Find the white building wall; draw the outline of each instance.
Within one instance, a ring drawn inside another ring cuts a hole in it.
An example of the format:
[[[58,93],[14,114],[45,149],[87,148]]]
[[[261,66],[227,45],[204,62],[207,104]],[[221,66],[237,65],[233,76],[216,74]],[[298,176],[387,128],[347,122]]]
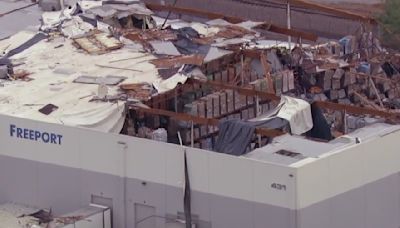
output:
[[[184,157],[184,148],[176,145],[120,135],[116,135],[59,125],[48,124],[6,116],[0,116],[0,182],[5,183],[8,187],[0,186],[0,201],[21,201],[28,204],[54,208],[55,213],[64,213],[88,204],[92,195],[113,199],[114,227],[134,227],[134,213],[136,203],[154,206],[158,215],[175,214],[183,211]],[[291,211],[295,209],[295,178],[291,177],[296,169],[263,162],[198,149],[186,148],[188,159],[190,180],[193,193],[193,213],[199,216],[201,220],[214,224],[213,227],[263,227],[263,224],[272,224],[277,228],[294,228],[295,218]],[[44,143],[10,136],[10,124],[17,127],[63,135],[61,145]],[[284,191],[270,187],[274,182],[286,186]],[[156,223],[158,227],[163,227],[166,223],[159,218]],[[13,165],[5,165],[11,161]]]
[[[399,144],[400,131],[396,130],[388,134],[383,134],[376,138],[355,145],[343,151],[338,151],[314,160],[310,163],[299,166],[297,170],[297,206],[299,210],[298,223],[300,228],[335,227],[369,228],[375,227],[398,228],[400,224],[400,161]]]
[[[89,130],[57,125],[10,117],[0,117],[0,139],[3,146],[0,152],[3,155],[35,161],[123,177],[149,181],[160,184],[181,188],[184,184],[184,163],[183,158],[184,148],[177,145],[121,135],[98,132]],[[255,202],[270,203],[274,205],[294,209],[294,181],[288,176],[294,172],[293,168],[280,166],[259,161],[192,148],[186,148],[189,161],[192,189],[198,191]],[[23,128],[59,134],[63,136],[61,145],[51,144],[14,137],[10,137],[10,124]],[[269,187],[273,182],[287,185],[287,191],[281,193]]]
[[[267,225],[276,228],[336,228],[340,227],[365,228],[381,227],[386,228],[398,228],[400,224],[400,153],[398,152],[400,132],[396,131],[374,139],[364,141],[343,151],[336,151],[317,158],[311,158],[289,167],[187,147],[190,180],[193,193],[193,213],[209,224],[199,228],[222,227],[239,228],[244,226],[258,228]],[[88,205],[92,195],[113,199],[114,227],[135,227],[135,205],[138,203],[154,207],[157,214],[161,215],[176,214],[183,211],[182,202],[183,198],[184,166],[183,157],[184,149],[180,146],[120,135],[114,135],[88,130],[37,122],[13,117],[0,116],[0,202],[12,201],[53,208],[55,212],[64,213]],[[62,145],[51,144],[25,139],[10,137],[10,123],[22,128],[54,133],[62,135]],[[164,220],[156,220],[157,227],[164,227]],[[272,188],[273,184],[286,186],[280,189]]]

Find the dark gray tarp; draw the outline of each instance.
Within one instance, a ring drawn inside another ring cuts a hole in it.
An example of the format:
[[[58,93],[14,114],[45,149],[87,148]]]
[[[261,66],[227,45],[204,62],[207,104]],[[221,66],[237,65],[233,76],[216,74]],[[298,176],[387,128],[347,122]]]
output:
[[[0,58],[0,66],[3,65],[5,65],[10,66],[11,64],[11,60],[9,58],[3,57],[4,58]]]
[[[180,67],[176,68],[166,69],[158,69],[158,73],[162,79],[166,80],[167,79],[173,76],[178,73],[178,72],[180,69]]]
[[[286,132],[290,132],[290,125],[288,121],[284,119],[277,117],[271,119],[262,121],[250,122],[251,123],[255,126],[259,128],[274,129],[285,130]]]
[[[95,27],[97,27],[97,20],[95,15],[93,14],[87,13],[83,13],[85,14],[80,14],[79,17],[85,22],[90,24]]]
[[[37,33],[36,35],[29,40],[24,43],[18,47],[14,49],[13,49],[7,53],[6,57],[8,57],[8,58],[12,56],[22,52],[27,49],[28,49],[42,40],[46,39],[48,37],[46,34],[42,33]]]
[[[193,38],[198,38],[201,36],[194,29],[189,27],[185,27],[174,31],[178,32],[177,37],[179,38],[175,41],[173,43],[180,53],[186,55],[194,54],[198,54],[206,56],[209,51],[211,47],[210,45],[204,45],[198,44],[192,41]]]
[[[385,62],[381,67],[388,77],[390,77],[390,78],[397,73],[398,73],[398,71],[393,65],[388,62]]]
[[[307,136],[324,140],[331,140],[334,138],[331,133],[331,129],[321,109],[314,103],[311,106],[311,110],[313,122],[313,127],[310,131],[306,133]]]
[[[9,58],[3,57],[4,58],[0,58],[0,78],[3,79],[8,78],[8,74],[9,75],[13,74],[13,69],[12,64]]]
[[[261,121],[244,121],[239,119],[235,119],[223,121],[220,122],[219,127],[219,132],[217,141],[216,141],[214,149],[218,152],[223,153],[239,156],[245,154],[247,151],[248,146],[252,140],[254,136],[255,129],[259,127],[269,129],[283,129],[288,127],[289,125],[288,121],[280,118],[274,118],[269,120]]]
[[[229,120],[220,122],[219,127],[219,132],[217,141],[215,145],[215,149],[217,152],[229,154],[239,156],[246,153],[247,147],[251,141],[253,137],[254,133],[256,127],[252,125],[238,119]]]

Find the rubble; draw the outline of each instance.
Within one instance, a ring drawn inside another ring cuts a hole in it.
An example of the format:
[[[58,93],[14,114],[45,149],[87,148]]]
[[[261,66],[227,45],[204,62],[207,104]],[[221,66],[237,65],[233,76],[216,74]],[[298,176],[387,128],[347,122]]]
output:
[[[152,63],[158,68],[175,68],[180,67],[186,64],[194,65],[198,66],[202,66],[204,59],[202,56],[198,55],[184,55],[186,56],[169,57],[156,59],[149,61]]]
[[[39,5],[43,11],[60,11],[62,7],[60,1],[52,0],[39,0]]]
[[[114,50],[121,48],[123,45],[122,43],[113,37],[109,35],[102,32],[92,32],[94,33],[86,34],[85,36],[73,39],[76,44],[78,47],[83,49],[87,52],[91,54],[103,54],[108,52]]]

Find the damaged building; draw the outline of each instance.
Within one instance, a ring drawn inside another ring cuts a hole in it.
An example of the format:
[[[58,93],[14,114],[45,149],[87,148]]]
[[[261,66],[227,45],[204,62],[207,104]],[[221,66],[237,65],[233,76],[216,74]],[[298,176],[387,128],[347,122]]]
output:
[[[1,144],[5,146],[0,151],[0,182],[7,186],[0,188],[0,203],[14,202],[52,209],[54,216],[61,216],[90,204],[103,205],[112,210],[112,227],[154,228],[197,227],[201,228],[240,227],[308,228],[331,227],[398,227],[400,207],[397,202],[400,197],[398,148],[400,96],[399,88],[400,53],[382,47],[372,28],[364,23],[357,32],[336,40],[325,40],[312,33],[291,29],[263,21],[256,21],[193,9],[130,0],[126,1],[76,1],[57,10],[44,10],[37,30],[23,30],[0,42],[0,112]],[[285,41],[290,35],[292,42]]]

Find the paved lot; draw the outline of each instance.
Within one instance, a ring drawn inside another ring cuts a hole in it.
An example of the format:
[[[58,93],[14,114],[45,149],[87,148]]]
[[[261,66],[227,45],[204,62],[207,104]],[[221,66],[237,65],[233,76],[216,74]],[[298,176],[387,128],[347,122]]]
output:
[[[0,18],[0,40],[5,38],[27,27],[31,26],[40,25],[40,21],[39,20],[41,16],[41,12],[37,5],[7,15]],[[17,1],[5,0],[0,0],[0,14],[31,4],[32,2],[28,0]]]

